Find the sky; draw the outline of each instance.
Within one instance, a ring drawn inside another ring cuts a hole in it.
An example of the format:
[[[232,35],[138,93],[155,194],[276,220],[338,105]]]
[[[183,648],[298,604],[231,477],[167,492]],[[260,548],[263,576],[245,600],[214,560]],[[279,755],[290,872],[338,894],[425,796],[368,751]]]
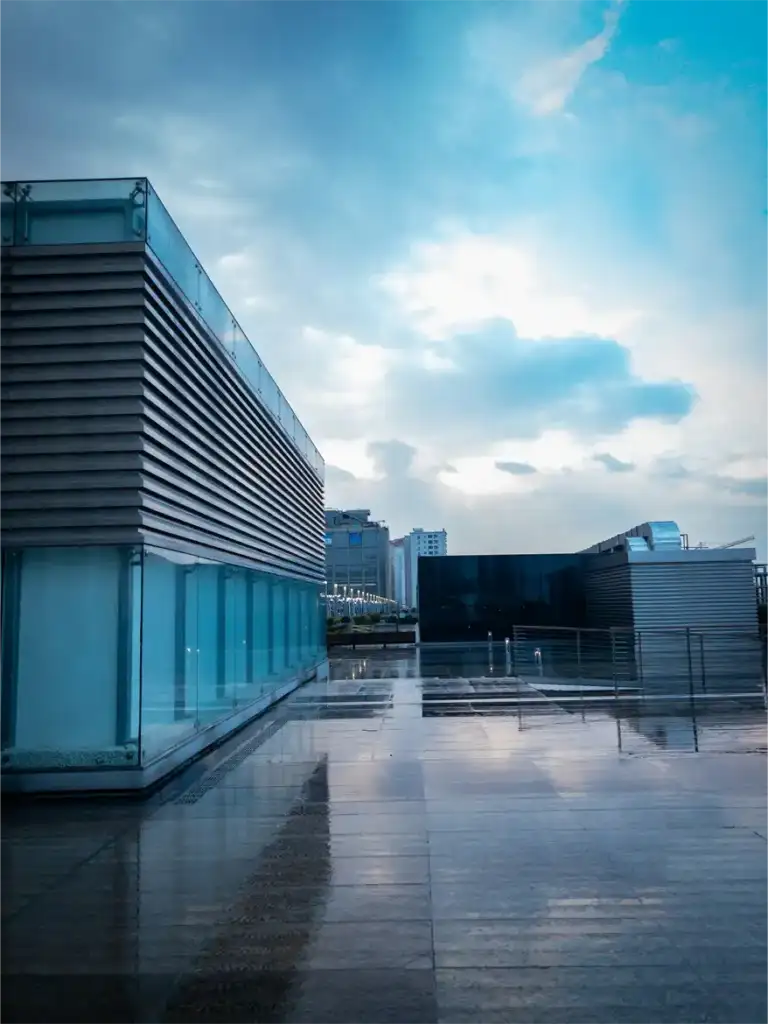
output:
[[[759,559],[766,560],[766,150],[766,5],[758,0],[712,0],[307,2],[3,0],[1,27],[0,165],[4,180],[148,176],[326,460],[326,503],[334,507],[369,508],[397,537],[415,527],[447,529],[450,553],[574,551],[651,519],[674,519],[694,543],[721,544],[755,533]]]

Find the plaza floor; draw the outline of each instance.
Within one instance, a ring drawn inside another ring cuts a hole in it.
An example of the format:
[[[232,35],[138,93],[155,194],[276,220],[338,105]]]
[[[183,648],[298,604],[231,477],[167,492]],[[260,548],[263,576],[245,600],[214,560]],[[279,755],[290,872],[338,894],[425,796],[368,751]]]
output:
[[[363,1022],[724,1022],[766,1022],[766,718],[761,700],[620,699],[598,690],[541,687],[510,677],[485,677],[455,666],[448,652],[425,678],[416,650],[335,656],[329,682],[308,684],[147,800],[4,801],[2,842],[2,1021]]]

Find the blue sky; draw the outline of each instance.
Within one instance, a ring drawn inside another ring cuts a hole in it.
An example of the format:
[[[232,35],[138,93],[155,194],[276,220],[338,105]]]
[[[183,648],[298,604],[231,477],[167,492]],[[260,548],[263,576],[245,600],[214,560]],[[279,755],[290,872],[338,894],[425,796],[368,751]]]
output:
[[[148,175],[326,458],[328,503],[370,508],[399,534],[415,526],[448,528],[452,552],[573,550],[650,518],[676,519],[695,541],[717,543],[755,532],[761,557],[766,555],[766,7],[760,2],[436,2],[378,3],[108,2],[5,0],[2,13],[2,174],[6,178]]]

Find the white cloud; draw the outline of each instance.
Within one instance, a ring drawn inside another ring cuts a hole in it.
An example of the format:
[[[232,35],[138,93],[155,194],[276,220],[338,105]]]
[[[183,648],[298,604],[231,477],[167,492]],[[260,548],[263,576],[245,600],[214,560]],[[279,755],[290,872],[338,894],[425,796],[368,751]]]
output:
[[[623,0],[611,5],[604,17],[604,26],[601,32],[567,53],[546,59],[528,68],[517,81],[514,91],[515,99],[537,116],[546,116],[562,111],[587,69],[604,57],[616,32]]]
[[[432,339],[441,339],[489,320],[501,318],[512,321],[519,336],[532,339],[548,337],[569,337],[579,334],[615,337],[641,316],[641,311],[633,308],[599,308],[578,294],[570,293],[554,280],[548,280],[532,249],[504,236],[463,233],[444,241],[415,245],[406,263],[381,276],[379,284],[397,300],[416,328]]]

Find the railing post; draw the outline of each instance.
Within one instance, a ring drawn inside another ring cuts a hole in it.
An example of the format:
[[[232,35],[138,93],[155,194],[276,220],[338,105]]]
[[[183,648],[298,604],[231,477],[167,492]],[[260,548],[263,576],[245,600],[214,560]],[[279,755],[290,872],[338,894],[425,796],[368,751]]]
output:
[[[637,635],[638,639],[638,656],[639,678],[644,694],[644,679],[643,658],[642,635],[642,631],[638,631]]]
[[[610,631],[611,641],[612,675],[613,675],[614,689],[614,694],[616,700],[618,697],[618,685],[616,665],[616,650],[615,633],[612,627]]]
[[[487,637],[488,641],[488,650],[489,670],[492,671],[493,669],[493,636],[491,631],[488,631]]]
[[[511,673],[511,662],[510,639],[509,637],[505,637],[505,670],[508,677]]]
[[[513,673],[516,677],[517,675],[517,626],[513,625],[512,659]]]
[[[581,630],[577,628],[576,634],[577,652],[577,663],[578,679],[581,680],[582,679],[581,656]]]
[[[688,666],[689,684],[689,691],[692,699],[694,694],[693,685],[692,654],[691,645],[691,636],[690,627],[686,627],[686,645]]]
[[[706,694],[706,677],[705,664],[704,641],[704,634],[700,632],[699,635],[699,645],[701,669],[701,678],[702,692]]]

